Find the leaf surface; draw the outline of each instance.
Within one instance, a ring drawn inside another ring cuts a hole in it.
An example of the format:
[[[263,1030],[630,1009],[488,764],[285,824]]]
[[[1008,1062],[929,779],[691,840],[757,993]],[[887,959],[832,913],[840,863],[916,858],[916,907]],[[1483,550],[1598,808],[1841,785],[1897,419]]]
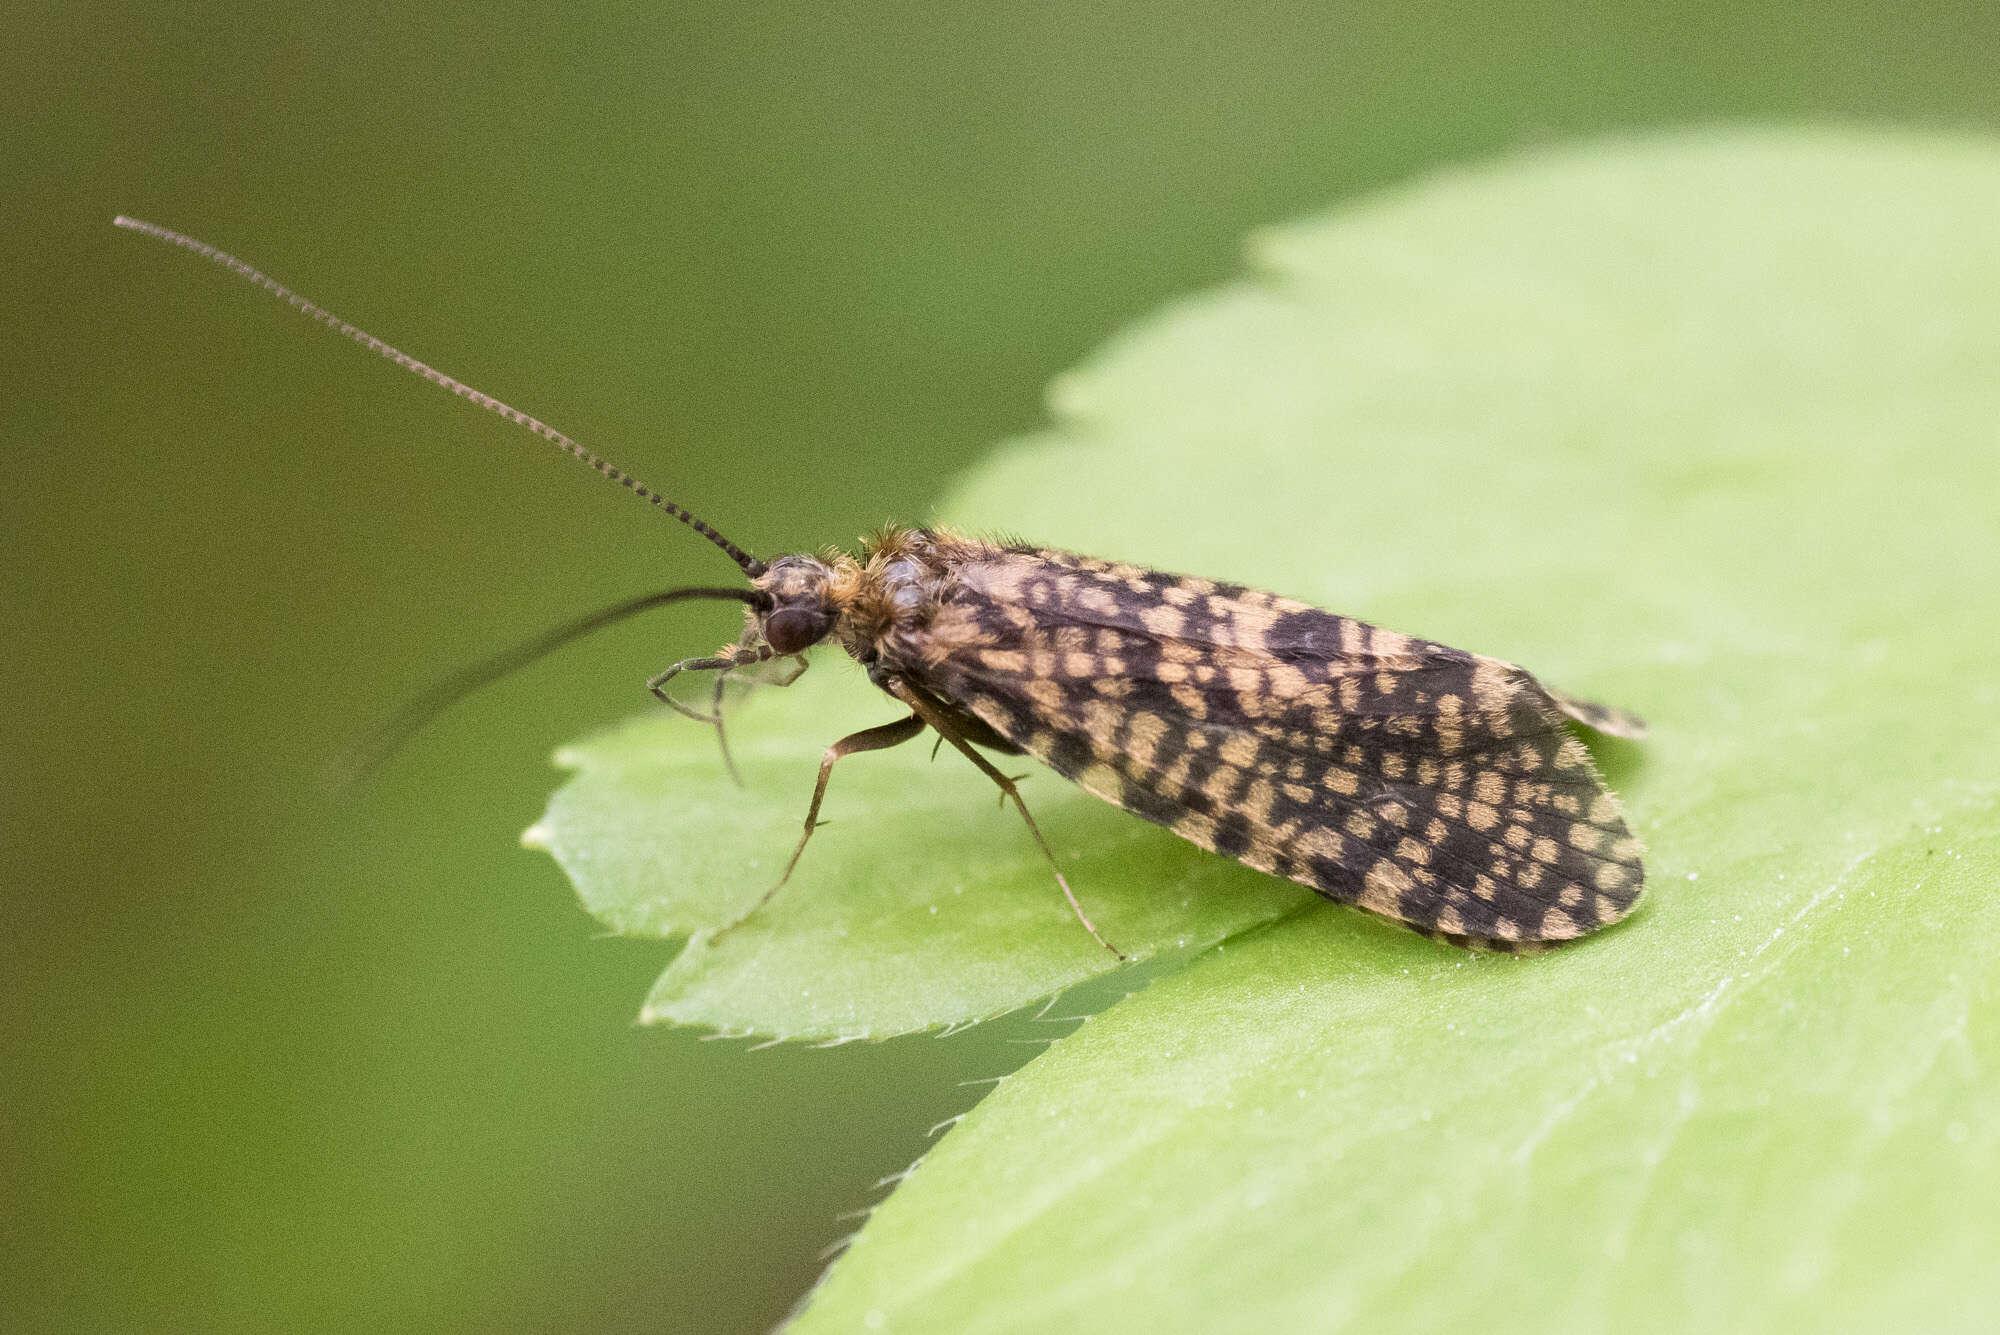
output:
[[[1529,665],[1551,682],[1648,714],[1654,738],[1602,753],[1651,852],[1649,901],[1625,926],[1536,959],[1465,955],[1331,909],[1298,913],[1225,943],[1121,1002],[1001,1084],[877,1211],[799,1321],[797,1330],[1613,1330],[1982,1329],[2000,1296],[2000,761],[2000,152],[1987,142],[1885,134],[1719,132],[1550,153],[1444,178],[1255,238],[1254,278],[1196,298],[1132,332],[1054,390],[1060,427],[1001,454],[949,507],[1053,542],[1255,583]]]

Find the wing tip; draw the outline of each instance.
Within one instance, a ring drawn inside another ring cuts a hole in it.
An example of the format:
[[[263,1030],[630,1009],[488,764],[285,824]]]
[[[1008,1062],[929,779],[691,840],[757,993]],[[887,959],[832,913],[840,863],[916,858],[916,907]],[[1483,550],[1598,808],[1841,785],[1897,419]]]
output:
[[[1632,712],[1575,696],[1562,691],[1544,686],[1543,688],[1564,716],[1604,735],[1630,741],[1643,740],[1650,734],[1650,727],[1646,720]]]

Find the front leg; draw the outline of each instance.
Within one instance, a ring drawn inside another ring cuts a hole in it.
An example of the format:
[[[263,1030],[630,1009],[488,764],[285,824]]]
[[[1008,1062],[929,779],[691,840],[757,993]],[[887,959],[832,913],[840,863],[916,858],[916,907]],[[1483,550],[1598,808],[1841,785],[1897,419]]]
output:
[[[768,661],[774,657],[773,651],[747,633],[745,638],[735,647],[718,656],[684,660],[674,664],[648,680],[647,687],[656,698],[683,715],[714,727],[727,774],[737,787],[744,786],[728,745],[722,712],[725,685],[730,674],[740,667]],[[673,696],[667,689],[667,683],[681,673],[692,671],[716,671],[710,712],[705,714]],[[777,685],[788,685],[797,680],[808,664],[803,655],[793,655],[799,667]]]

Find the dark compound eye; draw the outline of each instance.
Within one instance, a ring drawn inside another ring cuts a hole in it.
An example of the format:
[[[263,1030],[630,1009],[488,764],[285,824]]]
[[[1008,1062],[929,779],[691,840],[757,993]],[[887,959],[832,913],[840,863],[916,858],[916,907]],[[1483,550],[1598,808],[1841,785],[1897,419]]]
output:
[[[789,607],[775,612],[765,619],[762,632],[772,649],[781,654],[793,654],[801,652],[822,639],[829,629],[829,619],[822,613],[807,608]]]

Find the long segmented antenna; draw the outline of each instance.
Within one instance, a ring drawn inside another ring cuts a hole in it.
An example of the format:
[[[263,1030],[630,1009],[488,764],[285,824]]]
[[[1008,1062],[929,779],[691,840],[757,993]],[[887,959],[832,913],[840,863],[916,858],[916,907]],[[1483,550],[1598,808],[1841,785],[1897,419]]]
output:
[[[365,776],[451,706],[482,688],[579,639],[653,608],[688,600],[738,601],[757,609],[770,606],[770,596],[757,589],[696,587],[667,590],[634,598],[574,620],[463,669],[413,699],[342,757],[328,775],[336,787],[343,787]]]
[[[411,357],[312,302],[239,259],[190,236],[148,222],[120,215],[114,219],[114,226],[138,232],[192,252],[247,279],[328,328],[433,383],[544,438],[605,477],[667,512],[722,549],[752,579],[766,573],[766,564],[743,551],[703,521],[554,428]]]

